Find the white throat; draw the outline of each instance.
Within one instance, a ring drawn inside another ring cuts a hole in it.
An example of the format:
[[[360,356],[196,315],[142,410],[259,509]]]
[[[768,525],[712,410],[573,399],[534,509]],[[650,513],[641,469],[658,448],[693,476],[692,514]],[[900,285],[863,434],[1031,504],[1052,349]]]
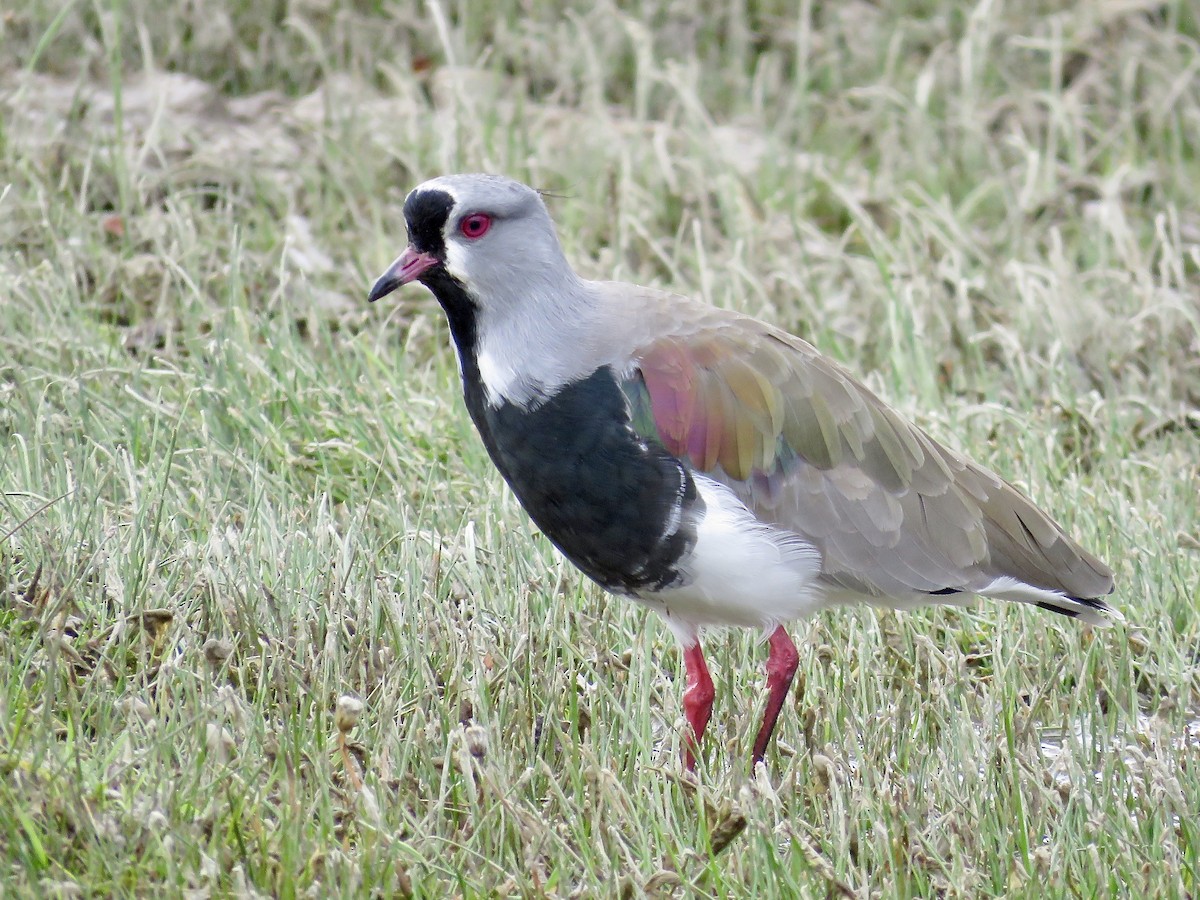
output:
[[[594,299],[587,283],[570,274],[569,280],[554,285],[547,280],[522,282],[523,295],[492,290],[477,315],[476,360],[488,404],[495,407],[507,402],[525,408],[534,406],[554,395],[562,387],[590,374],[600,363],[593,323],[596,313]]]

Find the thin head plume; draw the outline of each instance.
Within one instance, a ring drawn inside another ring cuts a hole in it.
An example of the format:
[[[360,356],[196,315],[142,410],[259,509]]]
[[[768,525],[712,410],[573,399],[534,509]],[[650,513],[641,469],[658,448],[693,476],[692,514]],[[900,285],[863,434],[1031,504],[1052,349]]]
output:
[[[575,199],[574,193],[566,193],[547,189],[533,188],[543,199],[568,200]]]

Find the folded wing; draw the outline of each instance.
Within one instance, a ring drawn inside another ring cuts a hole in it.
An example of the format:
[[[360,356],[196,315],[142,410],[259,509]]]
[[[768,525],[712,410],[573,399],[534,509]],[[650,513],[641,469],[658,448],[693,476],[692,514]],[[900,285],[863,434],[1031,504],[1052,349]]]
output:
[[[903,601],[918,595],[944,596],[978,592],[1047,605],[1076,616],[1105,606],[1085,601],[1112,591],[1112,572],[1009,483],[941,445],[899,415],[843,369],[803,341],[755,320],[733,315],[706,315],[703,327],[681,328],[638,349],[624,386],[637,430],[695,468],[729,485],[762,520],[801,535],[822,551],[824,582],[854,593]],[[1058,604],[1053,593],[1079,603]]]

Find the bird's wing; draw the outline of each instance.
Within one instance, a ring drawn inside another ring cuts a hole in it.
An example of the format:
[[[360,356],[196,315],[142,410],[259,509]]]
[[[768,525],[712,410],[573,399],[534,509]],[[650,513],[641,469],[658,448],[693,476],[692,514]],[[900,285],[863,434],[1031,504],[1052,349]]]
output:
[[[1112,571],[1068,537],[1056,523],[1007,482],[936,442],[808,343],[754,319],[687,304],[695,312],[676,312],[674,325],[634,350],[622,381],[636,430],[695,468],[726,482],[761,519],[804,536],[823,553],[823,577],[834,585],[862,594],[899,597],[985,589],[1008,580],[1078,598],[1095,598],[1112,591]]]

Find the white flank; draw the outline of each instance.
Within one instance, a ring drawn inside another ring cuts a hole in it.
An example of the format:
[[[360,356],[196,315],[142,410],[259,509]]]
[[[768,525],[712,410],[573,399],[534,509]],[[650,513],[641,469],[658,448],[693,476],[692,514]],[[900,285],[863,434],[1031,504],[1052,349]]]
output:
[[[821,560],[818,551],[800,536],[763,524],[727,487],[712,479],[693,473],[693,477],[706,508],[697,528],[697,542],[691,554],[681,563],[687,578],[684,585],[646,594],[639,600],[659,612],[684,645],[694,644],[700,626],[723,625],[761,628],[766,635],[779,624],[814,613],[825,605],[815,580],[820,571]]]

